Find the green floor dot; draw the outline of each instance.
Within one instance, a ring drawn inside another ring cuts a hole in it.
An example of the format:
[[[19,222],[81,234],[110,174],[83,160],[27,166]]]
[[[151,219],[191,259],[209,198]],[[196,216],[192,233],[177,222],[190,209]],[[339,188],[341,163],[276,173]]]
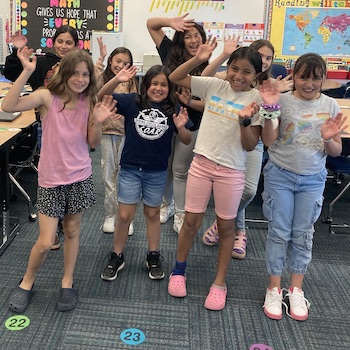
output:
[[[27,317],[23,315],[16,315],[7,319],[5,323],[5,327],[10,330],[15,331],[21,330],[29,326],[30,322],[30,319]]]

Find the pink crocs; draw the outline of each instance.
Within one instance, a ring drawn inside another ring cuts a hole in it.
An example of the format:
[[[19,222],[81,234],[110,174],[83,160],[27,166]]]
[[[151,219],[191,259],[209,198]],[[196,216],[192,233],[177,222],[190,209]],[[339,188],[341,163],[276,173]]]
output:
[[[171,274],[169,278],[168,287],[168,292],[171,296],[176,297],[184,297],[187,295],[186,284],[186,277],[182,275],[175,275]]]
[[[206,309],[216,311],[221,310],[225,307],[226,301],[227,290],[226,286],[225,289],[221,289],[217,287],[213,284],[210,289],[210,291],[205,301],[204,305]]]

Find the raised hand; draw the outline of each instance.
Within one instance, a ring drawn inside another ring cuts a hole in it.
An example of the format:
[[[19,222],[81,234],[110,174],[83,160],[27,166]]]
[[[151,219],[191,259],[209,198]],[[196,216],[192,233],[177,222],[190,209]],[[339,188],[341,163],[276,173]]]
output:
[[[131,79],[136,75],[137,71],[137,67],[133,66],[130,66],[128,63],[123,69],[119,71],[115,77],[117,78],[119,82],[126,82]]]
[[[97,123],[101,123],[108,118],[112,118],[116,120],[122,118],[122,116],[116,114],[117,109],[116,107],[117,101],[113,99],[114,98],[110,95],[107,95],[103,96],[102,101],[98,102],[94,107],[93,112],[94,119]]]
[[[293,86],[292,74],[288,74],[285,78],[282,79],[282,76],[278,76],[274,82],[273,83],[274,86],[280,93],[292,90]]]
[[[32,73],[35,69],[37,60],[36,57],[33,52],[35,51],[32,49],[30,49],[26,46],[22,47],[24,48],[18,49],[17,54],[17,56],[20,60],[23,67],[23,70],[31,71]]]
[[[185,126],[189,119],[187,111],[187,109],[183,107],[181,107],[179,112],[178,115],[174,114],[173,117],[174,123],[176,127],[178,130]]]
[[[11,37],[11,40],[14,46],[19,49],[23,48],[27,43],[27,38],[23,35],[21,30],[17,30]]]
[[[206,42],[206,43],[199,46],[195,56],[198,59],[203,62],[208,61],[212,54],[212,53],[217,46],[216,38],[215,37],[213,38],[209,37]]]
[[[99,57],[102,61],[103,62],[107,54],[107,50],[106,46],[103,42],[103,40],[102,36],[98,37],[97,38],[97,43],[98,41],[100,55]]]
[[[268,79],[269,80],[264,80],[262,84],[259,87],[259,91],[262,99],[265,104],[271,105],[275,105],[278,103],[280,96],[280,91],[276,89],[275,85]]]
[[[321,130],[320,128],[321,133],[321,137],[325,140],[331,139],[332,138],[336,136],[346,129],[348,125],[346,123],[347,118],[341,113],[339,113],[333,118],[328,118],[321,126]]]
[[[177,17],[170,18],[170,26],[175,30],[181,32],[188,30],[195,25],[194,20],[195,19],[185,19],[189,14],[190,13],[185,13],[184,15]]]
[[[239,49],[239,44],[240,36],[236,36],[235,35],[231,36],[225,37],[224,42],[224,46],[223,53],[228,56],[230,56],[238,47]]]
[[[191,100],[191,95],[190,90],[185,88],[181,88],[180,94],[179,92],[176,92],[176,95],[179,101],[183,104],[188,106]]]

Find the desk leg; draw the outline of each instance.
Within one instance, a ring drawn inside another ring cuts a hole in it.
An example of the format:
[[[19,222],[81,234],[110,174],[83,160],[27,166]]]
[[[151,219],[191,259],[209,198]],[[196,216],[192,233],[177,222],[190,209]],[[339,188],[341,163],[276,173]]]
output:
[[[2,235],[0,245],[0,255],[1,255],[16,235],[18,232],[19,223],[18,225],[18,218],[13,225],[14,226],[10,225],[9,202],[9,197],[10,195],[9,190],[9,186],[10,186],[8,173],[9,167],[8,150],[2,150],[0,157],[0,197],[1,201],[2,221]]]

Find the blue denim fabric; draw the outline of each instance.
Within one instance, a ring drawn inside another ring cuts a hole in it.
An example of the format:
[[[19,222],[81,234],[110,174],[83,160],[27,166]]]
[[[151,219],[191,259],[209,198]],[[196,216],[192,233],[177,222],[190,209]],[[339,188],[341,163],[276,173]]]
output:
[[[146,170],[140,167],[121,167],[119,174],[118,203],[119,202],[126,204],[137,204],[141,198],[144,204],[150,207],[156,207],[161,205],[166,183],[167,175],[167,171],[154,171]]]
[[[326,169],[314,175],[300,175],[286,170],[268,161],[263,170],[264,177],[263,208],[264,215],[268,221],[268,231],[266,249],[266,264],[268,275],[282,275],[288,254],[288,261],[290,272],[297,274],[305,274],[308,266],[312,258],[312,251],[314,228],[314,224],[320,216],[323,202],[323,194],[327,173]]]

